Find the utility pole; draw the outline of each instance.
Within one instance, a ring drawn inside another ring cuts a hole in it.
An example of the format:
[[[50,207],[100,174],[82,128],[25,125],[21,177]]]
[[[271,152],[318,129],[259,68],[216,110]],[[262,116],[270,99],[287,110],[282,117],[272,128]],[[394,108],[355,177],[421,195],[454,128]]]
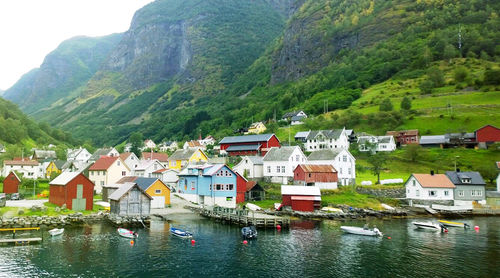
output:
[[[461,24],[459,24],[458,39],[458,47],[460,55],[461,57],[462,55],[462,50],[461,52],[462,43],[461,28]]]
[[[461,156],[455,156],[455,172],[457,172],[457,159]]]

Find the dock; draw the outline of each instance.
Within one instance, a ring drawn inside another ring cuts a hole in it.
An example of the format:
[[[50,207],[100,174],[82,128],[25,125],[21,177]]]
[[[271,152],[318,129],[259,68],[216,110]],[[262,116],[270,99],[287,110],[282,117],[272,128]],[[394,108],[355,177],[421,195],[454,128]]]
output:
[[[41,237],[37,237],[35,238],[20,238],[4,239],[0,239],[0,244],[7,244],[24,245],[28,245],[31,243],[38,243],[42,241],[42,239]]]
[[[227,223],[247,226],[251,225],[262,228],[275,227],[279,225],[284,228],[289,227],[290,223],[290,219],[288,218],[269,215],[263,213],[246,210],[238,209],[227,208],[217,207],[204,207],[202,208],[194,208],[200,215],[219,221]]]

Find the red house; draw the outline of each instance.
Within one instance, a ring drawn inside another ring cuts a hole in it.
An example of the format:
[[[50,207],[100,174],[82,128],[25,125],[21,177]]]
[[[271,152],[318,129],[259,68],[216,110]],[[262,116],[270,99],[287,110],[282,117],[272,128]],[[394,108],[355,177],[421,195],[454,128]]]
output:
[[[260,134],[258,135],[250,135],[240,136],[224,137],[220,142],[220,150],[227,152],[229,156],[254,155],[259,155],[264,156],[268,152],[271,147],[280,147],[280,143],[277,137],[273,134]]]
[[[236,199],[236,204],[243,203],[245,200],[245,196],[246,188],[248,180],[246,179],[238,173],[236,172],[235,171],[237,179],[236,182],[236,192],[237,190]]]
[[[419,144],[419,132],[416,128],[415,130],[411,130],[391,131],[387,131],[386,134],[388,136],[393,136],[398,146],[402,145],[413,144]]]
[[[87,178],[86,176],[79,172],[63,172],[56,178],[50,182],[50,189],[49,202],[61,206],[65,204],[68,209],[77,210],[93,210],[93,199],[94,183]]]
[[[500,129],[494,126],[490,125],[487,125],[482,127],[475,131],[476,142],[479,143],[480,147],[485,147],[489,144],[492,144],[496,142],[500,142]]]
[[[319,187],[305,186],[281,186],[282,202],[281,207],[288,206],[292,208],[292,210],[299,211],[313,211],[321,208],[321,195]]]
[[[3,189],[4,193],[9,194],[14,193],[18,193],[19,187],[19,185],[21,181],[17,175],[14,171],[11,171],[5,178],[3,182]]]
[[[318,186],[323,189],[336,189],[338,180],[338,174],[332,165],[317,165],[303,164],[299,164],[294,170],[294,180],[298,182],[302,185],[309,186]]]

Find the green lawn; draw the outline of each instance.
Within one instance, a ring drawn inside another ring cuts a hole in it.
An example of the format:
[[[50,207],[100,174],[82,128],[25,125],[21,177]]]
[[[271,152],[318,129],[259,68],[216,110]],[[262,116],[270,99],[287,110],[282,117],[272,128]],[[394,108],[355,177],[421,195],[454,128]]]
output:
[[[0,217],[7,213],[10,217],[19,216],[51,216],[66,215],[75,213],[76,211],[65,209],[58,212],[55,210],[57,206],[49,202],[45,202],[43,206],[47,207],[47,211],[43,212],[44,211],[32,211],[28,208],[8,207],[4,207],[0,208]],[[105,209],[104,207],[94,204],[93,210],[89,211],[80,211],[85,215],[92,214]],[[23,213],[19,215],[19,211],[23,211]]]

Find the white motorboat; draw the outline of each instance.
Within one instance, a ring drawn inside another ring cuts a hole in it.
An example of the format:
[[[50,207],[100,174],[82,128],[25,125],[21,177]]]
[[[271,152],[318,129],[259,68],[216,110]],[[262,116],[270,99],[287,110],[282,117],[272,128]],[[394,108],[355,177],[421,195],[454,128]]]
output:
[[[435,230],[435,231],[440,230],[444,228],[445,227],[441,225],[443,224],[439,224],[430,222],[421,222],[415,221],[411,223],[416,226],[416,227],[420,229]]]
[[[360,235],[371,236],[383,236],[383,235],[376,227],[372,229],[368,229],[360,227],[350,226],[343,226],[339,227],[345,232],[348,233]]]
[[[59,229],[57,228],[53,229],[52,229],[48,231],[51,236],[57,236],[63,234],[64,230],[64,228]]]

